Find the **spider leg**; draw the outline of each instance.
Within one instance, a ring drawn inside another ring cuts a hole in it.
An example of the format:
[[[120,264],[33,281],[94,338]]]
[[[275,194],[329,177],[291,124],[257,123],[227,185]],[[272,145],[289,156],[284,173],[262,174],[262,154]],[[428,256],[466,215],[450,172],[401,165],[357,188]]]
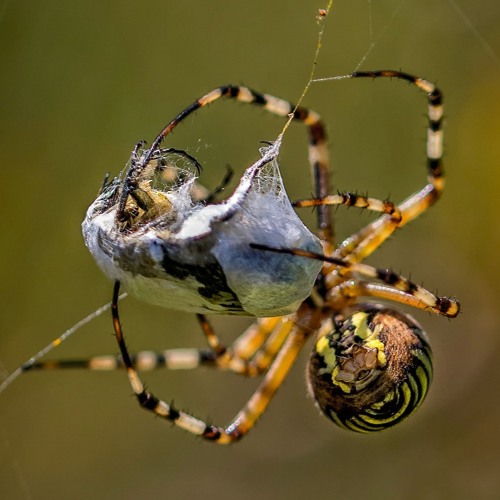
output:
[[[290,117],[305,124],[309,129],[309,162],[311,166],[314,183],[315,197],[322,198],[329,194],[329,158],[325,128],[318,114],[305,108],[296,106],[289,102],[268,94],[263,94],[242,86],[226,85],[215,89],[196,100],[179,114],[161,131],[143,157],[138,159],[138,146],[134,149],[131,159],[131,165],[125,176],[122,192],[116,217],[119,222],[126,218],[126,213],[125,209],[128,197],[135,187],[136,179],[159,149],[162,142],[175,128],[182,121],[194,112],[214,102],[222,97],[260,106],[271,113],[279,116]],[[320,238],[326,241],[331,242],[333,232],[331,218],[331,212],[329,206],[322,206],[318,211],[318,219]]]
[[[311,311],[308,318],[307,313],[303,314],[302,326],[296,325],[290,330],[284,345],[279,351],[260,385],[244,407],[229,426],[223,427],[211,425],[187,413],[177,409],[172,405],[158,398],[146,389],[134,367],[125,342],[118,311],[118,301],[120,282],[116,280],[114,288],[112,307],[113,324],[118,344],[132,389],[141,407],[187,431],[204,439],[222,444],[229,444],[242,438],[254,425],[257,420],[267,407],[270,401],[283,382],[308,337],[319,326],[320,316],[320,311]]]
[[[275,248],[264,245],[250,244],[253,248],[320,260],[334,265],[337,269],[342,271],[344,277],[342,282],[338,284],[338,274],[331,272],[329,268],[325,277],[325,285],[329,290],[327,296],[327,303],[335,310],[335,297],[342,296],[341,304],[347,299],[352,299],[365,295],[382,298],[410,305],[452,318],[458,315],[460,308],[459,302],[452,298],[438,296],[392,271],[360,263],[354,263],[341,259],[336,256],[329,256],[297,248]],[[383,281],[383,285],[364,281],[346,280],[345,276],[349,276],[357,275],[374,280]]]
[[[283,317],[273,317],[269,318],[261,318],[252,324],[232,343],[231,348],[236,355],[247,360],[255,356],[256,354],[273,333],[283,319]]]
[[[347,280],[331,289],[328,293],[327,298],[327,303],[334,303],[337,297],[341,297],[344,299],[355,299],[361,296],[368,296],[388,300],[449,317],[453,318],[457,316],[460,310],[460,304],[454,299],[446,297],[441,297],[395,273],[374,268],[373,269],[382,275],[385,271],[387,281],[391,285],[363,281],[351,280]]]
[[[402,217],[399,209],[395,204],[388,200],[382,200],[353,193],[347,192],[342,192],[335,195],[330,195],[320,198],[303,199],[292,202],[292,206],[296,208],[302,208],[328,206],[334,206],[343,205],[347,207],[356,207],[386,214],[396,225],[400,224]]]
[[[275,358],[289,334],[293,323],[289,317],[264,318],[252,325],[228,348],[221,343],[207,319],[204,315],[197,315],[210,347],[214,353],[216,366],[221,369],[249,376],[255,376],[264,372]]]
[[[333,254],[337,257],[347,259],[352,262],[360,262],[370,255],[390,237],[396,229],[402,227],[417,217],[433,204],[432,197],[428,194],[434,190],[429,183],[425,188],[411,196],[395,208],[401,216],[399,224],[394,217],[385,215],[368,224],[355,234],[346,239],[340,244]]]
[[[356,72],[352,74],[352,78],[377,78],[381,77],[396,78],[407,81],[416,86],[427,94],[428,104],[428,121],[426,150],[427,158],[427,185],[418,192],[408,198],[397,207],[401,213],[401,218],[399,222],[388,216],[383,216],[365,227],[342,243],[337,250],[334,255],[348,260],[352,262],[361,262],[375,250],[393,233],[395,229],[403,226],[417,217],[435,203],[444,188],[444,174],[442,164],[442,150],[443,132],[442,128],[443,114],[443,97],[441,91],[433,84],[423,79],[398,71],[381,70],[368,72]]]
[[[199,315],[200,323],[209,343],[210,349],[186,348],[169,349],[157,352],[151,351],[142,351],[135,353],[130,353],[130,358],[134,367],[137,371],[149,371],[157,369],[182,370],[206,367],[229,371],[246,376],[256,376],[262,373],[267,369],[286,339],[292,324],[286,317],[264,318],[253,324],[227,349],[220,341],[204,316]],[[88,369],[98,371],[110,371],[126,367],[120,355],[102,355],[85,359],[43,360],[21,366],[22,371],[66,369]]]
[[[267,372],[263,381],[243,408],[238,414],[230,425],[225,429],[220,442],[224,444],[229,443],[242,438],[252,429],[256,422],[266,409],[272,398],[285,379],[308,338],[311,332],[310,327],[306,327],[299,325],[294,325],[289,334],[288,338]]]
[[[149,371],[160,368],[164,368],[174,370],[198,368],[202,366],[215,367],[215,355],[213,351],[194,348],[183,348],[181,349],[170,349],[159,352],[147,351],[142,351],[130,354],[130,358],[135,369],[139,371]],[[88,369],[98,371],[110,371],[126,367],[121,356],[122,355],[103,355],[82,359],[53,360],[41,361],[21,367],[23,371],[42,370],[69,369]]]
[[[347,260],[343,266],[344,274],[362,276],[362,277],[380,281],[384,283],[383,285],[376,283],[354,282],[350,280],[336,286],[339,290],[350,289],[351,291],[358,290],[357,296],[362,295],[367,295],[403,303],[417,308],[426,310],[452,318],[456,317],[460,310],[460,304],[456,299],[438,296],[423,287],[388,269],[379,268],[369,265],[361,263],[352,263]],[[337,288],[333,288],[329,291],[329,295],[336,292],[332,292]],[[328,285],[328,278],[326,282]]]
[[[332,305],[339,303],[344,307],[349,305],[349,301],[354,304],[358,298],[363,296],[387,300],[393,302],[452,318],[458,315],[460,307],[458,302],[454,299],[444,297],[440,297],[425,289],[410,282],[411,285],[418,288],[414,290],[403,290],[383,284],[374,283],[361,280],[349,280],[341,283],[328,292],[327,302]]]

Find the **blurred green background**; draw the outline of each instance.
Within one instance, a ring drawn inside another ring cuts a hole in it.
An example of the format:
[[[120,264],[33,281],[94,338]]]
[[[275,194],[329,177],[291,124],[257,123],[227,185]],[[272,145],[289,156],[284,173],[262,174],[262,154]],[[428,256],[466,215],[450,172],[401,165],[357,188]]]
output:
[[[137,409],[124,373],[56,372],[24,375],[0,396],[0,496],[5,499],[122,498],[291,498],[497,498],[500,494],[500,381],[498,316],[500,271],[497,258],[500,236],[498,217],[500,82],[500,4],[496,1],[336,1],[329,17],[317,70],[317,77],[341,75],[360,69],[402,69],[437,82],[445,92],[447,191],[437,206],[395,236],[368,262],[389,267],[440,293],[460,297],[464,312],[454,321],[415,312],[430,334],[435,353],[435,380],[430,396],[418,414],[395,430],[370,436],[350,435],[321,418],[305,394],[304,371],[306,352],[256,428],[241,443],[229,448],[204,443]],[[107,170],[116,173],[124,166],[133,145],[140,139],[151,140],[166,122],[198,96],[223,83],[240,83],[295,101],[309,78],[318,32],[315,15],[327,0],[226,2],[122,1],[118,2],[19,0],[0,5],[0,107],[2,170],[0,363],[8,373],[64,330],[111,298],[111,286],[98,270],[83,244],[79,225]],[[340,80],[313,84],[303,103],[321,113],[329,127],[335,187],[398,201],[425,183],[425,98],[415,89],[397,81]],[[176,132],[168,145],[187,149],[205,165],[204,184],[216,185],[229,163],[238,170],[256,159],[259,141],[275,139],[283,121],[256,109],[226,101],[198,113]],[[156,393],[199,415],[223,424],[230,420],[255,387],[256,381],[205,371],[146,374],[145,379]],[[126,332],[133,350],[204,345],[193,316],[126,300],[121,307]],[[290,128],[282,150],[281,168],[292,199],[311,194],[304,129],[297,125]],[[93,322],[53,354],[58,358],[116,352],[108,315]],[[337,210],[338,237],[349,235],[367,221],[365,213]],[[215,324],[228,342],[245,327],[245,320],[217,318]]]

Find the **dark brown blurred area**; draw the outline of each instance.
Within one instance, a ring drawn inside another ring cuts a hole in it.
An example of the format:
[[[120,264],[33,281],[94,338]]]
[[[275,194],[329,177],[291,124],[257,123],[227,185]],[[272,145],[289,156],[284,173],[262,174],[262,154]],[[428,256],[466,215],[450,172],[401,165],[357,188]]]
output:
[[[348,434],[321,417],[305,393],[306,352],[256,428],[240,443],[228,449],[205,443],[137,409],[124,373],[57,372],[25,374],[0,396],[0,495],[3,499],[200,498],[438,499],[496,498],[500,495],[499,282],[500,94],[500,4],[494,0],[478,2],[337,1],[328,19],[316,77],[344,75],[356,69],[401,69],[436,82],[445,93],[445,158],[447,186],[442,200],[422,217],[399,232],[367,262],[399,272],[434,291],[460,298],[464,312],[453,321],[414,311],[414,316],[426,327],[434,350],[435,376],[430,395],[418,413],[394,430],[368,436]],[[106,172],[119,173],[136,141],[152,140],[163,125],[197,97],[224,83],[242,84],[294,101],[300,96],[310,74],[318,32],[315,16],[327,1],[177,2],[152,0],[148,2],[45,1],[21,0],[0,5],[0,134],[2,165],[0,367],[8,373],[77,321],[111,299],[112,289],[84,247],[79,225]],[[414,88],[398,81],[339,80],[312,84],[303,104],[322,114],[330,135],[334,188],[399,201],[425,184],[426,98]],[[284,121],[247,106],[224,101],[199,112],[176,131],[167,145],[185,149],[204,165],[203,184],[217,186],[229,163],[238,173],[257,158],[260,141],[273,140]],[[222,424],[230,421],[254,389],[256,381],[202,370],[191,372],[145,374],[144,379],[157,394],[194,413]],[[122,306],[124,327],[131,350],[204,345],[194,317],[126,299]],[[281,168],[291,199],[311,196],[306,131],[298,124],[288,130],[282,150]],[[91,323],[52,355],[56,357],[89,356],[117,351],[107,315]],[[340,208],[336,213],[338,239],[349,235],[369,220],[367,214]],[[214,322],[226,342],[235,338],[248,321],[218,317]],[[301,215],[310,224],[314,217],[307,210]]]

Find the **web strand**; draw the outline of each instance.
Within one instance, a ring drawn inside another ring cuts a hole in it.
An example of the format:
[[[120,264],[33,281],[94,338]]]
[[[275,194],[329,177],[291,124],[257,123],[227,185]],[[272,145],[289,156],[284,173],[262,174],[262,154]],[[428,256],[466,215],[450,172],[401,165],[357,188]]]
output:
[[[309,78],[300,97],[296,102],[295,110],[300,106],[304,98],[308,92],[311,85],[314,81],[314,77],[322,45],[322,41],[327,19],[331,10],[333,4],[333,0],[329,0],[327,7],[324,10],[324,15],[318,19],[318,23],[320,23],[320,29],[318,33],[317,42],[313,61]],[[283,136],[290,124],[293,119],[293,113],[292,113],[288,120],[285,124],[280,135]]]
[[[498,65],[500,65],[500,58],[498,54],[496,54],[491,46],[472,23],[469,19],[464,12],[457,4],[454,0],[448,0],[451,5],[456,11],[464,23],[470,30],[477,39],[481,45],[485,53]]]
[[[59,346],[62,342],[66,340],[81,328],[111,308],[111,303],[109,303],[99,308],[75,324],[61,335],[35,354],[22,365],[12,372],[0,385],[0,394],[16,379],[25,371],[54,348]],[[119,300],[123,299],[128,295],[124,293],[120,295]]]

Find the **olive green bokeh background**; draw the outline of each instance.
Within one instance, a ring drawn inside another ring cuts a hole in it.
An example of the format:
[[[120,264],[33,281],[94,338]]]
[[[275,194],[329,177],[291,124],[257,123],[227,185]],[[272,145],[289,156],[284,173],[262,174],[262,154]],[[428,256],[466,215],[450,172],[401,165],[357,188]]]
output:
[[[443,294],[456,295],[463,302],[463,315],[452,321],[415,312],[430,334],[435,353],[435,382],[425,405],[413,418],[394,430],[371,436],[350,435],[321,418],[305,394],[304,371],[306,352],[250,437],[229,449],[202,442],[137,409],[123,373],[61,372],[26,374],[0,396],[0,496],[4,499],[182,497],[197,498],[422,498],[495,498],[500,490],[500,430],[498,298],[499,267],[497,257],[500,240],[497,201],[500,183],[498,125],[500,110],[500,6],[496,0],[459,3],[482,38],[462,19],[450,1],[381,1],[371,2],[338,0],[329,18],[316,76],[347,75],[367,56],[360,69],[401,69],[436,81],[445,92],[447,189],[440,204],[397,235],[368,262],[390,267]],[[0,362],[9,372],[56,336],[110,298],[111,286],[99,272],[83,244],[79,225],[106,171],[119,172],[137,140],[152,139],[166,122],[198,96],[223,83],[240,83],[293,100],[299,97],[310,73],[317,36],[316,12],[326,1],[172,2],[16,1],[0,6],[0,101],[2,176]],[[331,139],[335,187],[398,201],[425,183],[425,97],[401,81],[338,81],[313,84],[303,103],[323,114]],[[216,103],[182,125],[167,144],[187,149],[205,165],[204,184],[216,185],[228,163],[239,169],[255,160],[260,140],[275,139],[283,121],[242,104]],[[201,416],[226,424],[245,401],[257,382],[226,374],[201,371],[146,374],[145,379],[156,393]],[[122,307],[125,330],[132,349],[203,345],[194,317],[126,299]],[[311,194],[304,129],[297,125],[288,130],[280,165],[292,199]],[[53,355],[67,357],[116,352],[108,316],[95,320]],[[337,210],[338,237],[348,235],[368,220],[364,213]],[[214,321],[229,342],[247,323],[223,318]]]

